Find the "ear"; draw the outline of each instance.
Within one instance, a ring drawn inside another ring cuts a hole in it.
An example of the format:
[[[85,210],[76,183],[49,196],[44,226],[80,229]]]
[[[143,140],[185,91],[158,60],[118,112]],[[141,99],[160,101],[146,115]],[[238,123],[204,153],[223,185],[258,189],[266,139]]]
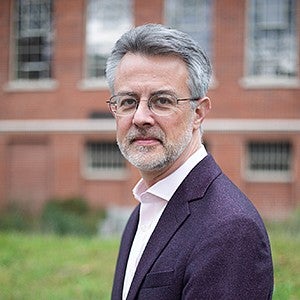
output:
[[[205,98],[200,99],[198,103],[198,105],[195,111],[194,127],[195,129],[199,129],[204,119],[210,110],[211,108],[211,102],[209,98],[207,97],[203,97]]]

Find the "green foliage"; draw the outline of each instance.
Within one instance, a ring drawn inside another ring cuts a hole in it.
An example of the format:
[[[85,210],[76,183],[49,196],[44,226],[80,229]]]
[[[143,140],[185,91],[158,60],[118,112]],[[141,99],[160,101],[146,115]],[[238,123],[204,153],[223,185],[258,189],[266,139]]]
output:
[[[70,198],[65,200],[59,199],[53,199],[47,202],[44,209],[41,219],[41,223],[43,231],[55,233],[60,235],[71,234],[84,235],[88,235],[95,234],[97,230],[97,224],[101,217],[99,213],[94,213],[90,211],[86,200],[79,198]]]
[[[36,232],[53,233],[61,235],[73,234],[74,235],[89,235],[96,234],[97,232],[99,222],[104,218],[104,211],[95,211],[90,209],[85,199],[78,197],[71,197],[73,198],[61,199],[57,198],[47,201],[40,216],[34,216],[24,208],[16,201],[14,204],[9,206],[0,216],[0,230],[12,230],[20,232]]]
[[[78,215],[83,215],[88,213],[89,212],[89,208],[86,200],[82,198],[78,197],[73,197],[75,198],[61,199],[55,199],[51,201],[51,200],[47,203],[53,204],[59,207],[63,210],[67,212],[71,212]]]
[[[34,218],[23,208],[19,205],[15,204],[18,202],[13,202],[12,204],[8,205],[8,206],[5,211],[1,213],[0,218],[0,230],[8,230],[25,231],[32,230],[34,226]]]

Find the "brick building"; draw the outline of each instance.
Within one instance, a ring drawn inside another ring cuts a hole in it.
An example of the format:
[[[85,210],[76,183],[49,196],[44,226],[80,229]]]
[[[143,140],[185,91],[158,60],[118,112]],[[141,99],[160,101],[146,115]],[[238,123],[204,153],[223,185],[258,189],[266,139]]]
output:
[[[135,203],[130,190],[139,178],[138,172],[124,161],[115,143],[115,124],[108,111],[105,101],[110,96],[104,77],[105,60],[113,43],[121,33],[133,26],[151,22],[163,23],[190,33],[202,45],[209,55],[213,64],[214,76],[209,93],[214,108],[204,123],[206,145],[226,173],[253,201],[260,212],[267,218],[283,218],[300,203],[300,109],[299,50],[300,0],[269,1],[265,0],[202,0],[196,1],[164,0],[1,0],[0,6],[0,207],[4,208],[13,202],[34,212],[39,212],[48,198],[55,197],[84,196],[92,207],[107,207],[111,205],[129,206]]]

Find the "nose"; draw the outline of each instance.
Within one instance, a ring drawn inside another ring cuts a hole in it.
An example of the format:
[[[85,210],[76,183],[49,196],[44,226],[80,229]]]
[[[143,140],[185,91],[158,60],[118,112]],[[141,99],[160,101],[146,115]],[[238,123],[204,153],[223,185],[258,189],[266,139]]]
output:
[[[135,112],[133,116],[132,123],[138,127],[151,126],[154,124],[154,115],[152,111],[150,109],[148,105],[148,101],[146,100],[140,100],[140,101]]]

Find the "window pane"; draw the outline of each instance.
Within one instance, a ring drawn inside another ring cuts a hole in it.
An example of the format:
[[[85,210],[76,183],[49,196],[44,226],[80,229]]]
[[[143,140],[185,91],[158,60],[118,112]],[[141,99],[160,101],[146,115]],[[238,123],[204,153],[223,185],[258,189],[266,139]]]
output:
[[[291,171],[291,145],[289,142],[282,141],[278,142],[250,142],[248,145],[248,169],[251,171],[268,173],[272,174],[277,173],[286,173]]]
[[[91,141],[86,143],[86,168],[91,172],[108,171],[125,170],[125,160],[120,151],[116,143],[114,142],[95,142]]]
[[[16,79],[42,79],[51,78],[52,42],[53,33],[52,30],[52,13],[53,9],[51,0],[15,0],[15,21],[14,25],[15,29],[15,58],[16,62],[15,69],[15,75]]]
[[[282,77],[289,78],[297,76],[297,47],[296,45],[295,0],[251,0],[249,10],[249,32],[248,75],[275,77]]]
[[[87,13],[86,36],[87,69],[87,78],[94,78],[105,76],[105,68],[106,60],[112,48],[114,43],[122,34],[133,26],[132,4],[132,0],[87,0]]]
[[[208,54],[210,57],[212,52],[212,44],[211,40],[212,30],[212,0],[165,0],[165,24],[170,27],[178,29],[191,35]]]

